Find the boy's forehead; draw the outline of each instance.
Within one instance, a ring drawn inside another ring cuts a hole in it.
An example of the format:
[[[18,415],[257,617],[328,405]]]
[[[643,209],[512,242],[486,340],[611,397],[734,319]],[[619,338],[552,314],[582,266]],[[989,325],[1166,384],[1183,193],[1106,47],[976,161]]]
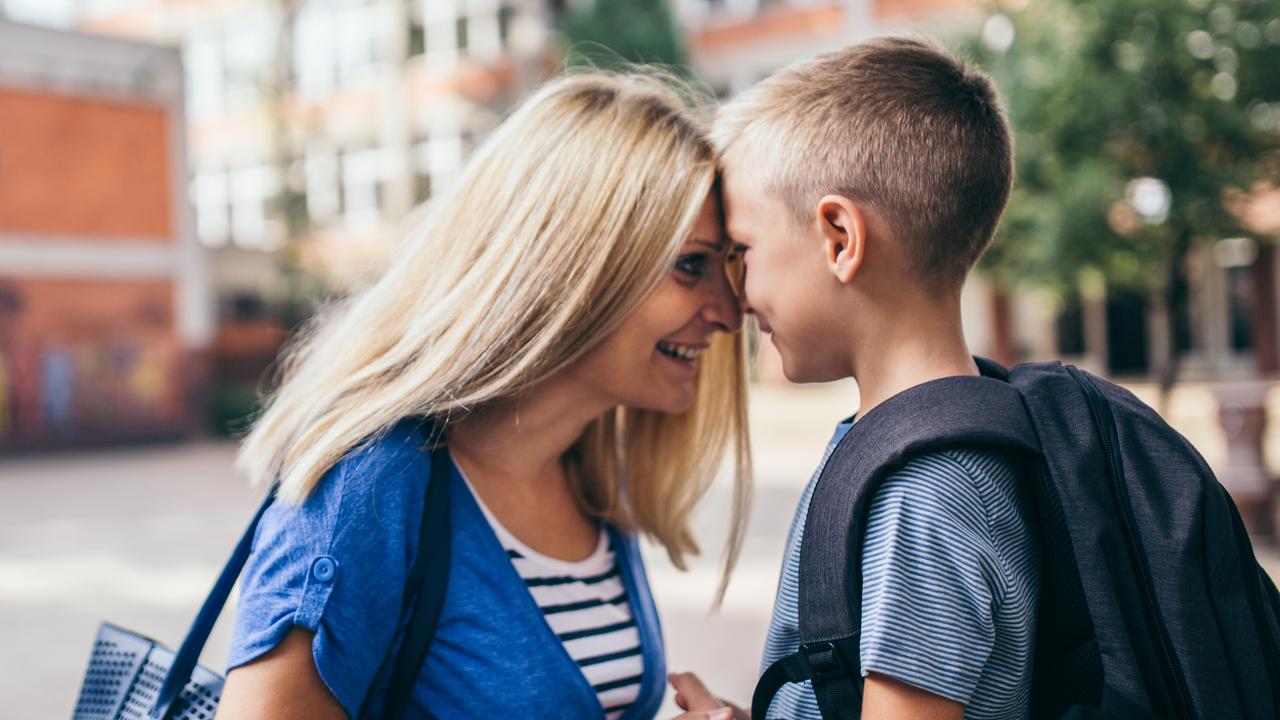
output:
[[[770,200],[757,170],[753,168],[754,163],[738,162],[731,164],[726,157],[723,175],[724,205],[727,233],[733,238],[750,234],[751,226],[760,223],[770,212]]]

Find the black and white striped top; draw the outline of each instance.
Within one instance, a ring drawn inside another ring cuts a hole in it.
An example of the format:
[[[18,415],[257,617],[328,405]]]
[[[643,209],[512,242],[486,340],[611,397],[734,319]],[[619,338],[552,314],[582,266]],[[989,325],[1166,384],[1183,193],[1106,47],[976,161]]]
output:
[[[597,548],[583,561],[570,562],[548,557],[529,548],[506,529],[484,504],[468,481],[468,486],[519,575],[524,581],[546,621],[596,692],[607,720],[617,720],[639,696],[644,665],[639,637],[609,534],[601,528]]]

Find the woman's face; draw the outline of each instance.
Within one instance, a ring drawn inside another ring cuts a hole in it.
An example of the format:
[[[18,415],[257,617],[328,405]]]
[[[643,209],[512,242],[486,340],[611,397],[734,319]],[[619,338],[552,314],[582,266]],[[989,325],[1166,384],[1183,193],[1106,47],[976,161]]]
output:
[[[573,366],[574,378],[610,404],[675,413],[689,409],[695,399],[699,355],[707,348],[716,332],[735,332],[741,328],[742,315],[725,269],[730,248],[723,231],[719,197],[714,191],[705,201],[692,232],[682,245],[676,263],[664,280],[617,329]]]

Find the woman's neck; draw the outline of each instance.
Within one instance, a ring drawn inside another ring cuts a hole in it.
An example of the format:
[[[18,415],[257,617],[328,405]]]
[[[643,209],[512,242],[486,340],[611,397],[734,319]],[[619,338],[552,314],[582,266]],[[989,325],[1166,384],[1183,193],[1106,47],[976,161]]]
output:
[[[563,372],[517,400],[474,413],[457,424],[450,432],[448,449],[480,498],[506,530],[539,553],[562,560],[577,561],[589,556],[597,546],[598,525],[581,510],[561,463],[564,455],[581,436],[589,423],[609,409],[607,402],[591,402],[596,395]]]
[[[567,374],[562,373],[540,384],[532,391],[514,400],[476,412],[461,421],[450,431],[449,442],[451,452],[467,466],[464,470],[478,471],[489,477],[518,482],[539,482],[562,476],[561,458],[581,436],[588,424],[609,409],[609,404],[593,398],[594,393],[583,387]]]

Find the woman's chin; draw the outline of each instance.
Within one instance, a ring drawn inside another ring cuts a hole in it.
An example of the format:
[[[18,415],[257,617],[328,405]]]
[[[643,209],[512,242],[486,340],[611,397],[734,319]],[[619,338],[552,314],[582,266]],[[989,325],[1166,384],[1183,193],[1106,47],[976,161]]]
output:
[[[673,388],[665,392],[654,392],[653,388],[646,392],[639,393],[635,401],[626,404],[633,409],[645,410],[675,415],[683,414],[691,409],[697,396],[693,391]]]

